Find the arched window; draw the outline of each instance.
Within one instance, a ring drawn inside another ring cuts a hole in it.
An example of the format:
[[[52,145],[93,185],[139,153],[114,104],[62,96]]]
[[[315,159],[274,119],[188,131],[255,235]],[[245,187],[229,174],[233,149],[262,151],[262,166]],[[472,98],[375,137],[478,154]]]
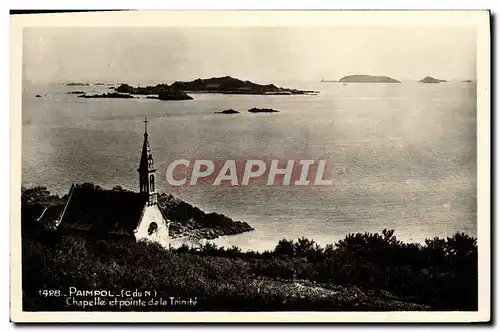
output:
[[[156,222],[152,222],[152,224],[151,222],[148,228],[148,235],[151,235],[157,232],[158,228],[158,224],[157,226]]]
[[[150,177],[150,190],[151,192],[155,191],[154,175],[151,174]]]

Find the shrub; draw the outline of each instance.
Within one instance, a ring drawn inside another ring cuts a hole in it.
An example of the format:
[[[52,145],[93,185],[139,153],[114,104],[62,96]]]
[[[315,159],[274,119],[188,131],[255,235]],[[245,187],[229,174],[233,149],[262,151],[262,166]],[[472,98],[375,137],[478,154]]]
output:
[[[71,286],[87,289],[121,289],[156,290],[160,296],[197,296],[203,304],[195,309],[222,310],[248,309],[319,308],[332,306],[317,299],[293,300],[281,290],[272,288],[261,290],[252,283],[260,278],[275,280],[303,279],[315,282],[358,287],[379,292],[388,291],[403,300],[430,305],[437,310],[477,310],[477,244],[474,238],[459,233],[445,239],[434,238],[426,241],[425,245],[401,243],[392,232],[383,230],[382,234],[350,234],[333,245],[328,245],[323,249],[313,241],[303,238],[294,241],[282,239],[273,251],[257,252],[253,251],[243,252],[238,247],[222,248],[208,242],[198,249],[190,248],[186,245],[174,250],[168,250],[155,243],[144,241],[133,243],[96,241],[90,242],[77,238],[58,238],[49,232],[31,233],[22,239],[22,263],[23,303],[25,310],[71,310],[61,301],[51,298],[40,297],[37,293],[40,289],[67,289]],[[145,308],[128,308],[140,310]]]

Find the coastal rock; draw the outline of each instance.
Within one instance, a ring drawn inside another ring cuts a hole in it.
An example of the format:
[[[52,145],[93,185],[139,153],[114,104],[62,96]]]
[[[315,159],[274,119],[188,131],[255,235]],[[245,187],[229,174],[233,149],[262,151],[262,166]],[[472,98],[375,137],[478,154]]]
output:
[[[340,79],[339,82],[346,83],[401,83],[401,81],[385,76],[360,75],[348,75],[350,76],[345,76]]]
[[[38,98],[41,98],[41,95],[38,94],[34,97]]]
[[[83,91],[70,91],[66,93],[69,94],[77,94],[82,95],[80,94],[85,94],[85,92]]]
[[[429,76],[426,77],[419,81],[421,83],[435,83],[448,82],[445,80],[439,79]]]
[[[228,109],[223,111],[217,112],[214,113],[218,114],[237,114],[241,113],[233,109]]]
[[[158,205],[167,218],[171,220],[170,233],[171,237],[176,238],[188,236],[193,239],[214,239],[221,236],[238,234],[254,230],[247,222],[235,221],[224,215],[216,213],[206,213],[199,209],[171,195],[161,194],[158,197]]]
[[[77,97],[84,98],[115,98],[126,99],[135,98],[132,96],[127,94],[123,94],[112,92],[114,93],[109,93],[98,95],[99,94],[93,95],[80,95]]]
[[[253,113],[273,113],[278,112],[280,111],[269,108],[251,108],[253,109],[249,109],[248,112]]]

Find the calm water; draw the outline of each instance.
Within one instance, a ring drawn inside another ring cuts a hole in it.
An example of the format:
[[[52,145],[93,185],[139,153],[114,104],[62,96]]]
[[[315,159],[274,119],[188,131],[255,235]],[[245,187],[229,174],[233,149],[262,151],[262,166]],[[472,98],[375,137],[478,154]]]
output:
[[[260,96],[193,94],[195,100],[162,102],[157,100],[82,99],[66,93],[72,90],[82,90],[97,93],[108,91],[107,86],[69,87],[55,84],[42,86],[26,85],[23,95],[23,186],[43,185],[61,196],[68,191],[72,183],[92,182],[108,188],[116,185],[135,190],[139,187],[137,169],[142,143],[143,119],[146,115],[151,122],[148,130],[158,172],[158,188],[205,210],[226,214],[232,218],[249,222],[257,231],[218,239],[216,243],[260,250],[274,247],[279,239],[305,236],[316,240],[323,245],[336,241],[350,232],[379,232],[385,228],[393,228],[400,239],[419,242],[429,237],[450,235],[459,230],[476,237],[476,86],[472,84],[454,83],[424,85],[416,83],[392,84],[377,84],[289,83],[289,87],[321,90],[318,96]],[[208,183],[195,186],[172,187],[167,184],[164,174],[167,167],[173,160],[183,158],[222,161],[229,159],[326,159],[328,178],[333,179],[333,186],[213,186]],[[245,111],[253,107],[269,107],[282,111],[275,114],[250,114]],[[213,114],[229,107],[243,112],[237,115]]]

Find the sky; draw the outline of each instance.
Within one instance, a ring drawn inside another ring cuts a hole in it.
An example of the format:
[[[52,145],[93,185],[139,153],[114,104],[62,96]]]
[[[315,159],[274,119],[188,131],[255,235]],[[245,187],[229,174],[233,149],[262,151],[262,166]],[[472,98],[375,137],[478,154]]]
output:
[[[65,82],[69,81],[106,82],[126,82],[171,83],[177,80],[189,80],[227,75],[260,83],[271,83],[290,81],[316,81],[322,78],[336,80],[346,75],[355,74],[383,75],[402,80],[418,80],[426,76],[450,80],[476,79],[476,31],[470,28],[422,27],[337,27],[263,27],[113,28],[73,28],[63,27],[25,28],[23,34],[23,79],[33,82]]]

